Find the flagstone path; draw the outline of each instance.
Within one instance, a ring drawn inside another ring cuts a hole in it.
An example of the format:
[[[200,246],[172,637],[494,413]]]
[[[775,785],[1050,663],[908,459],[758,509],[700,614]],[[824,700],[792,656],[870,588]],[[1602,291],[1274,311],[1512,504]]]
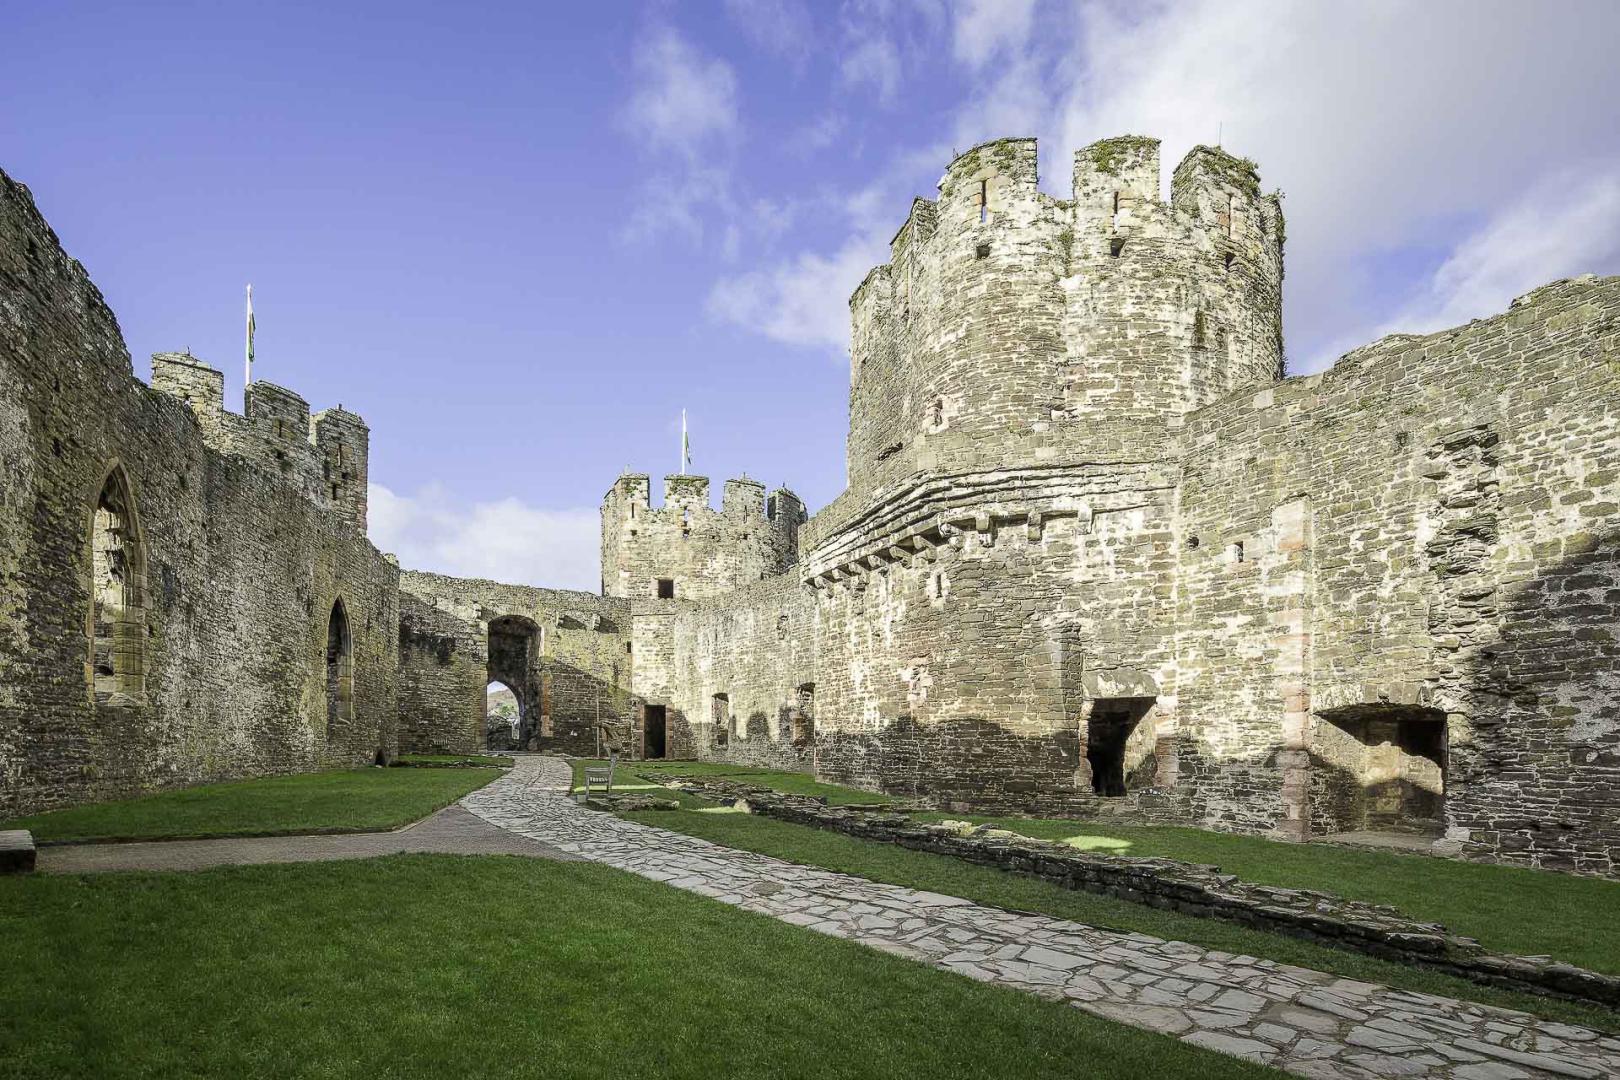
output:
[[[1315,1078],[1411,1077],[1480,1080],[1620,1077],[1620,1038],[1507,1010],[1349,980],[1325,973],[1138,934],[1107,931],[1046,916],[1010,912],[960,899],[798,865],[585,809],[567,797],[572,769],[563,759],[523,756],[507,775],[464,798],[461,805],[492,824],[571,855],[619,868],[739,907],[988,982],[1070,1002],[1088,1012]]]

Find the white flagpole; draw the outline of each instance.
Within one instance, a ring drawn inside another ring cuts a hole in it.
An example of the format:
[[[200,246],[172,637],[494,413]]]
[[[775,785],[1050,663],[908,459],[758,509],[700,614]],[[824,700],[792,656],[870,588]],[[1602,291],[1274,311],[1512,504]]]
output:
[[[681,419],[682,426],[681,431],[681,438],[680,465],[679,472],[682,476],[686,473],[687,461],[687,427],[686,410],[683,409]]]
[[[254,357],[254,342],[255,322],[252,301],[252,286],[248,283],[247,288],[246,323],[245,368],[244,396],[246,392],[246,388],[252,381],[252,368]]]

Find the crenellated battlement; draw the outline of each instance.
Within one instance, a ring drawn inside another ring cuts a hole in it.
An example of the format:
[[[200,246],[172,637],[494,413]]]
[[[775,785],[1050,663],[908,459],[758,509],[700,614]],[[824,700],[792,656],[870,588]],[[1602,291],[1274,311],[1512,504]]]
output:
[[[1282,215],[1278,196],[1262,194],[1254,164],[1213,147],[1194,147],[1174,170],[1168,201],[1163,197],[1159,142],[1140,135],[1100,140],[1073,155],[1071,199],[1059,199],[1039,190],[1037,143],[1027,138],[993,140],[956,156],[941,175],[937,200],[917,199],[891,242],[890,261],[869,274],[852,296],[851,428],[848,447],[850,487],[867,491],[920,470],[1022,456],[1030,460],[1119,451],[1162,438],[1164,424],[1242,386],[1271,382],[1281,374]]]
[[[153,354],[151,388],[181,400],[191,408],[209,446],[251,460],[266,472],[301,490],[310,500],[338,511],[362,532],[366,530],[369,430],[362,417],[339,407],[312,414],[308,402],[293,390],[258,379],[246,386],[243,414],[231,413],[224,408],[222,373],[189,353]]]
[[[726,480],[720,508],[711,507],[709,477],[681,474],[664,477],[663,506],[650,505],[651,481],[647,474],[621,474],[601,503],[603,595],[651,599],[704,599],[784,571],[797,560],[798,527],[807,519],[803,501],[783,487],[767,495],[765,485],[746,477]],[[660,582],[673,594],[660,596]]]

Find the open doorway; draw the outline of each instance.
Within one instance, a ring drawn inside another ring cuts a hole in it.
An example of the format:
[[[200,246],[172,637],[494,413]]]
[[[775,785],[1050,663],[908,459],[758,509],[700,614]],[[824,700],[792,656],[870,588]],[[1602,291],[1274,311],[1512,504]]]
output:
[[[1096,699],[1092,704],[1086,734],[1086,757],[1091,770],[1093,794],[1104,797],[1121,797],[1138,788],[1151,786],[1157,773],[1153,725],[1143,723],[1156,701],[1150,697]]]
[[[485,731],[485,745],[488,750],[505,751],[521,748],[522,702],[516,693],[504,682],[497,680],[490,682],[486,689]]]
[[[667,717],[666,705],[649,705],[644,706],[643,747],[643,758],[651,760],[665,759],[667,753],[666,729]]]

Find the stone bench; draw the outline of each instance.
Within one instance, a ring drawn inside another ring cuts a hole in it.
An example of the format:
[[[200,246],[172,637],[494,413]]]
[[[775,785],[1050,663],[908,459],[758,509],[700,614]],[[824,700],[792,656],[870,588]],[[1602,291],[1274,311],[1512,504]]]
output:
[[[28,873],[34,871],[36,859],[36,847],[31,833],[26,830],[0,831],[0,874],[15,873]]]

